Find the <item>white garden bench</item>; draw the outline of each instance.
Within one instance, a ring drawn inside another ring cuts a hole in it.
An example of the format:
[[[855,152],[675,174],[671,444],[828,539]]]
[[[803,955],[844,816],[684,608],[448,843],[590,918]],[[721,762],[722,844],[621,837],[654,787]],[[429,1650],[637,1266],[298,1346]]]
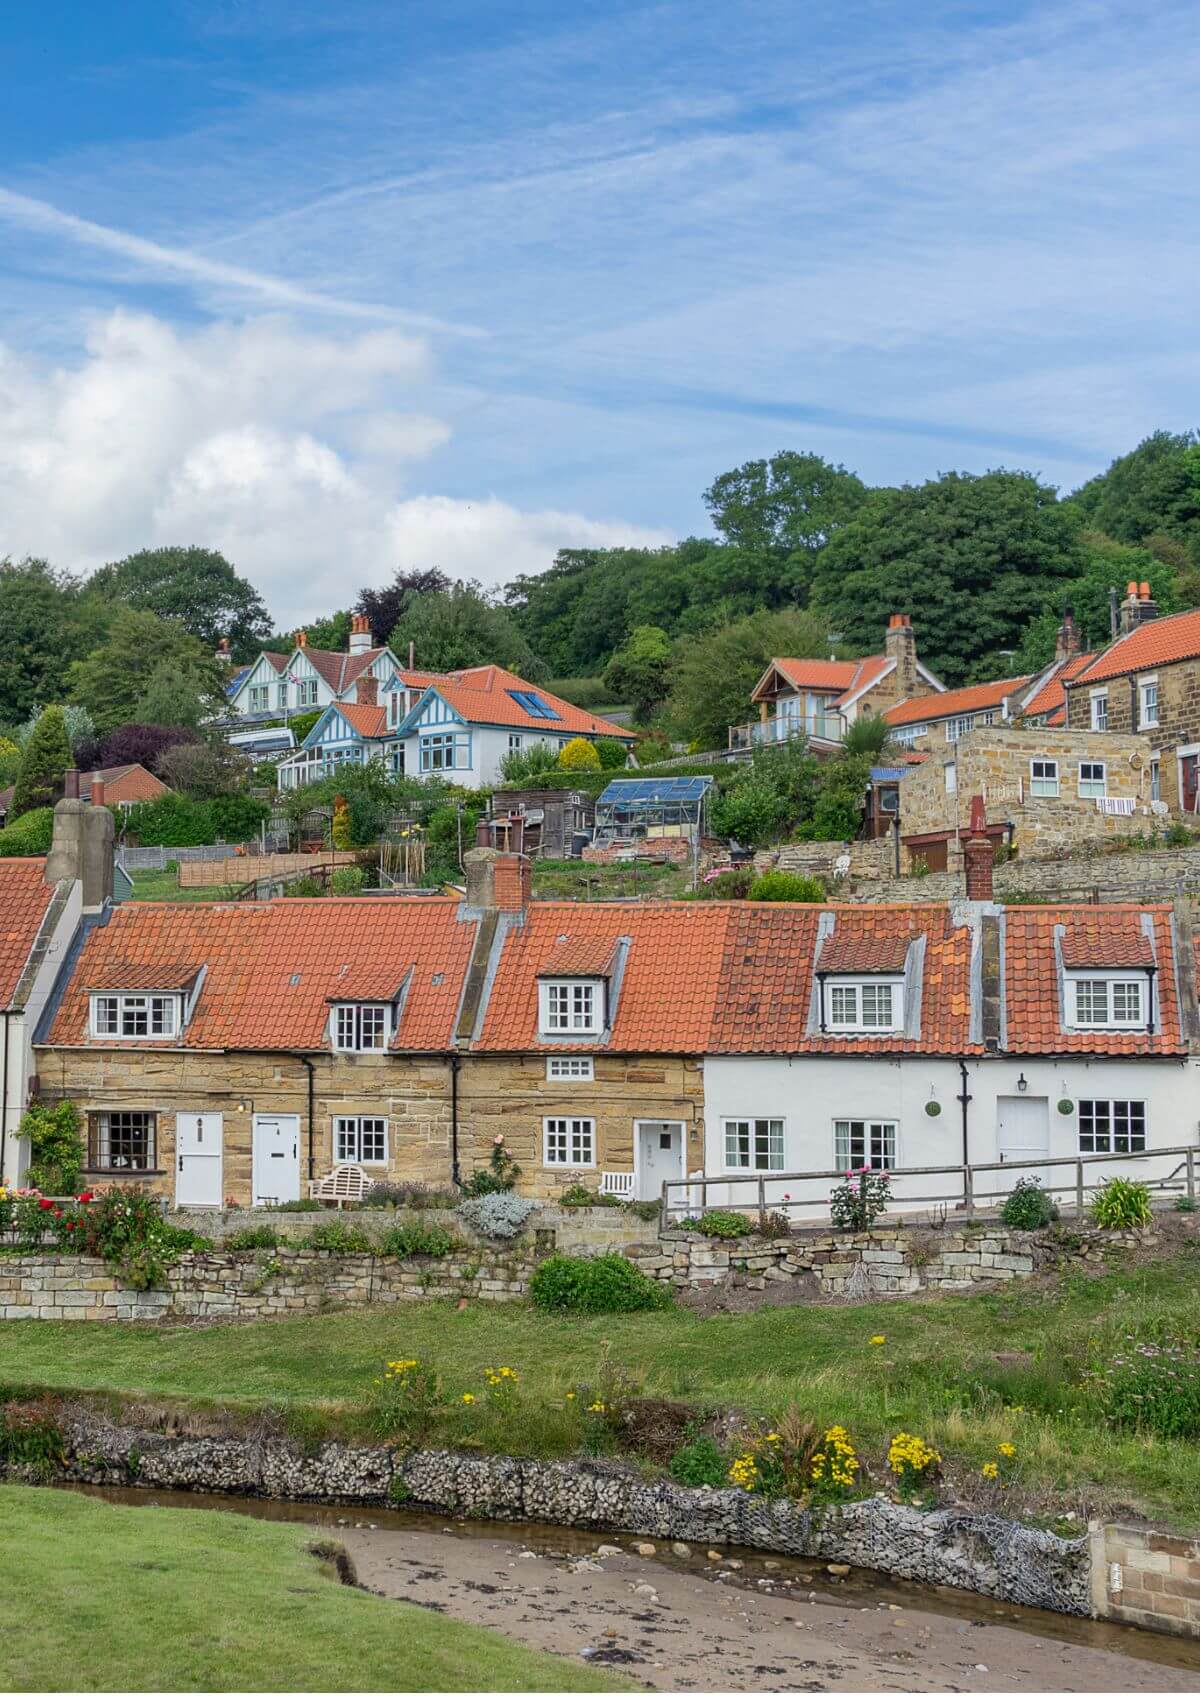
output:
[[[330,1173],[310,1183],[310,1198],[326,1203],[335,1204],[339,1209],[350,1203],[362,1203],[374,1184],[373,1180],[359,1164],[344,1163],[336,1166]]]

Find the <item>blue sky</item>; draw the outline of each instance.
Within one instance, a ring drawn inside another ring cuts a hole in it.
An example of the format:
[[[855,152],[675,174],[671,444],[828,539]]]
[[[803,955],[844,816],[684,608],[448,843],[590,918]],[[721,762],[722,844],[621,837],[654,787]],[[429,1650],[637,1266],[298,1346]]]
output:
[[[653,542],[708,528],[700,494],[715,472],[783,446],[814,449],[880,483],[1007,464],[1071,488],[1152,429],[1194,424],[1200,39],[1193,6],[1066,2],[1024,6],[877,0],[548,3],[381,0],[47,0],[0,15],[0,551],[41,553],[82,570],[151,541],[197,541],[223,548],[264,591],[281,622],[314,615],[403,564],[431,564],[493,584],[548,563],[559,543]]]

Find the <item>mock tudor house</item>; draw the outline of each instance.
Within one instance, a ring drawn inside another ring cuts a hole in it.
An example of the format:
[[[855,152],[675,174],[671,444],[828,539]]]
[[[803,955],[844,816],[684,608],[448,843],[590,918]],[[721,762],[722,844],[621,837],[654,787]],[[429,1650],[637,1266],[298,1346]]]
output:
[[[347,652],[328,651],[310,647],[303,629],[296,634],[296,643],[289,654],[263,651],[251,666],[236,671],[227,683],[228,719],[236,725],[249,726],[284,715],[356,700],[355,686],[364,674],[375,679],[377,689],[400,670],[398,660],[388,646],[376,646],[366,617],[354,615]]]
[[[659,1197],[664,1182],[708,1178],[711,1202],[781,1201],[793,1171],[1000,1162],[1026,1174],[1058,1155],[1111,1156],[1112,1170],[1157,1179],[1182,1163],[1164,1150],[1196,1143],[1196,959],[1187,908],[1166,905],[998,907],[991,900],[991,850],[980,801],[966,846],[967,895],[958,903],[886,905],[531,901],[527,857],[482,846],[468,853],[466,898],[357,898],[121,908],[93,925],[60,977],[36,1032],[37,1073],[44,1096],[72,1098],[87,1118],[90,1185],[138,1181],[179,1206],[287,1201],[339,1161],[358,1162],[374,1177],[447,1183],[483,1166],[499,1137],[521,1166],[520,1190],[550,1200],[575,1181],[625,1197]]]

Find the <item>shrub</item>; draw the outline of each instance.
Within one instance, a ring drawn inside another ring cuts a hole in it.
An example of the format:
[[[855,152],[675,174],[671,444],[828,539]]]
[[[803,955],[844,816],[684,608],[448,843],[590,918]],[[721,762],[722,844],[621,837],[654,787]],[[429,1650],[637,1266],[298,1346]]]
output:
[[[136,1187],[110,1189],[95,1197],[85,1192],[73,1203],[50,1211],[60,1248],[101,1258],[124,1283],[141,1291],[163,1285],[167,1270],[181,1252],[209,1248],[210,1242],[192,1231],[166,1224],[158,1200]]]
[[[673,1301],[670,1290],[644,1274],[625,1258],[615,1253],[592,1258],[558,1255],[545,1259],[535,1270],[530,1289],[531,1300],[539,1309],[582,1314],[609,1314],[670,1308]]]
[[[453,1208],[459,1203],[459,1194],[449,1189],[431,1187],[421,1182],[379,1182],[372,1187],[364,1202],[368,1208],[399,1208],[404,1207],[414,1210]]]
[[[1175,1201],[1174,1207],[1177,1212],[1184,1213],[1192,1213],[1196,1211],[1197,1207],[1195,1199],[1185,1194],[1178,1197]]]
[[[306,1243],[310,1248],[342,1255],[354,1255],[372,1252],[375,1248],[370,1238],[363,1230],[350,1226],[339,1219],[334,1219],[319,1226],[310,1234]]]
[[[827,897],[823,882],[817,878],[780,870],[773,870],[761,874],[750,887],[748,896],[751,901],[811,903],[823,903]]]
[[[364,871],[356,866],[336,867],[331,877],[331,891],[334,896],[352,896],[361,892],[366,882]]]
[[[439,1374],[433,1367],[424,1365],[418,1359],[404,1359],[385,1364],[382,1376],[376,1382],[377,1391],[372,1401],[369,1414],[372,1427],[382,1440],[418,1442],[428,1431],[437,1412],[444,1402]]]
[[[380,1251],[384,1256],[397,1257],[422,1256],[436,1258],[446,1257],[454,1248],[456,1242],[447,1230],[436,1225],[418,1223],[394,1226],[386,1231],[380,1243]]]
[[[333,847],[338,850],[348,850],[351,845],[351,829],[349,804],[344,796],[338,796],[334,801],[331,835]]]
[[[843,1425],[835,1425],[825,1431],[818,1449],[813,1453],[810,1472],[811,1494],[814,1502],[839,1503],[857,1496],[862,1488],[862,1466],[852,1439]]]
[[[319,1213],[324,1209],[320,1201],[312,1199],[297,1199],[280,1203],[272,1207],[276,1212],[295,1213]]]
[[[605,770],[617,770],[625,767],[627,759],[626,746],[616,738],[602,737],[596,740],[595,747],[599,760],[600,767]]]
[[[642,1221],[649,1222],[658,1220],[661,1213],[661,1204],[657,1201],[630,1200],[625,1203],[624,1207],[627,1212]]]
[[[64,1460],[65,1452],[56,1406],[47,1397],[26,1402],[12,1401],[0,1407],[0,1465],[14,1468],[26,1476],[40,1480],[48,1480]]]
[[[1016,1229],[1031,1231],[1045,1227],[1059,1217],[1058,1206],[1033,1177],[1020,1177],[1002,1206],[1001,1217],[1006,1226]]]
[[[224,1242],[224,1249],[231,1252],[264,1249],[276,1249],[279,1244],[279,1237],[276,1229],[268,1225],[263,1225],[238,1230],[227,1236]]]
[[[47,806],[29,811],[0,831],[0,857],[44,856],[50,849],[53,831],[53,807]]]
[[[553,679],[548,681],[545,688],[549,694],[554,695],[579,708],[595,710],[613,705],[613,699],[611,691],[600,675]]]
[[[458,1207],[457,1213],[464,1222],[487,1238],[514,1239],[521,1231],[528,1217],[536,1207],[534,1201],[510,1192],[493,1192],[465,1199]]]
[[[888,1451],[888,1467],[896,1481],[897,1492],[902,1500],[913,1500],[928,1493],[936,1480],[941,1462],[941,1455],[919,1436],[901,1432],[893,1436]]]
[[[560,752],[557,765],[565,771],[598,771],[602,765],[600,756],[594,744],[582,736],[570,739]]]
[[[50,706],[41,713],[24,745],[11,803],[11,812],[15,820],[30,810],[52,805],[61,791],[63,773],[72,764],[71,749],[62,707]]]
[[[54,1107],[32,1104],[18,1125],[18,1135],[30,1139],[30,1154],[27,1184],[50,1196],[74,1195],[81,1189],[83,1177],[84,1150],[80,1132],[80,1116],[74,1104],[65,1100]]]
[[[834,1187],[830,1197],[831,1219],[834,1227],[843,1231],[866,1232],[885,1208],[890,1199],[890,1181],[886,1172],[864,1168],[847,1172],[846,1180]]]
[[[719,873],[704,880],[695,895],[698,899],[724,901],[734,900],[739,901],[747,898],[756,880],[753,867],[746,867],[724,869]]]
[[[701,1234],[720,1239],[735,1239],[747,1235],[752,1229],[747,1217],[739,1212],[715,1209],[704,1212],[699,1219],[698,1227]]]
[[[476,1169],[462,1184],[463,1193],[468,1198],[485,1196],[491,1194],[512,1191],[522,1171],[505,1146],[502,1135],[497,1135],[493,1141],[488,1167],[484,1169]]]
[[[1116,1175],[1108,1180],[1095,1194],[1091,1206],[1093,1217],[1100,1227],[1110,1229],[1124,1229],[1146,1225],[1151,1219],[1150,1195],[1148,1186]]]
[[[711,1438],[701,1437],[684,1444],[671,1458],[669,1471],[672,1478],[683,1485],[693,1487],[723,1487],[727,1485],[729,1464],[725,1455]]]
[[[1141,1343],[1117,1355],[1100,1378],[1105,1394],[1105,1414],[1113,1422],[1147,1431],[1163,1439],[1200,1439],[1200,1357],[1195,1344],[1169,1340],[1165,1343]]]
[[[567,1208],[612,1207],[620,1207],[622,1201],[614,1195],[593,1191],[581,1183],[575,1183],[565,1189],[558,1201],[561,1207]]]

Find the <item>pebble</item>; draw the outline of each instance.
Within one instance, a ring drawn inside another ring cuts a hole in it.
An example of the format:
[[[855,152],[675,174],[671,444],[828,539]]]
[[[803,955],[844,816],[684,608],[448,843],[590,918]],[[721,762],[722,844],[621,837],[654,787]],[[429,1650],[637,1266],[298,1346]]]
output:
[[[781,1567],[779,1561],[771,1560],[766,1560],[764,1563],[764,1569],[771,1571],[777,1570]]]
[[[690,1556],[691,1549],[685,1542],[677,1541],[672,1543],[671,1550],[673,1554],[679,1557],[686,1557]]]
[[[715,1549],[709,1549],[706,1556],[710,1560],[716,1561],[721,1560],[723,1556],[721,1552]]]
[[[606,1544],[601,1544],[596,1550],[594,1556],[597,1558],[609,1558],[621,1556],[621,1549],[615,1546]]]
[[[744,1568],[743,1561],[735,1559],[726,1561],[730,1569],[735,1570],[740,1570]]]
[[[526,1549],[519,1552],[517,1556],[521,1560],[529,1560],[536,1559],[537,1555],[533,1550]]]
[[[651,1585],[647,1583],[638,1583],[634,1588],[635,1594],[642,1597],[648,1597],[657,1600],[657,1590]]]
[[[850,1566],[846,1564],[835,1563],[831,1563],[826,1566],[827,1573],[834,1576],[847,1576],[850,1572]]]
[[[589,1558],[583,1557],[569,1563],[567,1567],[571,1573],[591,1572],[602,1572],[602,1565]]]
[[[650,1542],[639,1542],[635,1543],[634,1550],[639,1556],[654,1556],[656,1553],[656,1546]]]
[[[988,1674],[989,1668],[986,1664],[978,1663],[973,1668],[978,1672]]]

